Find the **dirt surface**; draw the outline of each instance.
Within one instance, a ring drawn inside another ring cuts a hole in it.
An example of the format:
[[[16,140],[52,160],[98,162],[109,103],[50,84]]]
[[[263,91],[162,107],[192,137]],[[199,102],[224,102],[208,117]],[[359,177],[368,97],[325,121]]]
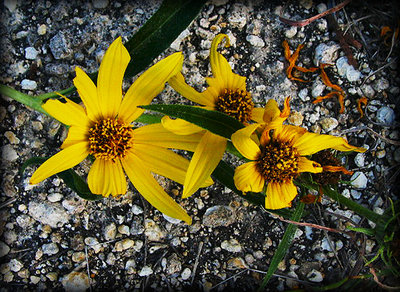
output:
[[[57,153],[67,132],[57,121],[34,111],[7,97],[2,97],[0,110],[2,162],[1,166],[0,229],[0,285],[4,291],[19,290],[133,290],[254,291],[259,286],[287,226],[260,207],[254,206],[218,183],[184,200],[179,199],[183,187],[159,177],[160,182],[172,196],[178,200],[193,219],[191,227],[164,216],[145,201],[132,187],[122,199],[107,199],[95,202],[84,201],[55,176],[35,186],[29,186],[28,181],[36,167],[29,167],[22,175],[18,170],[26,160],[34,156],[47,157]],[[231,64],[234,72],[247,77],[247,86],[258,106],[262,107],[268,99],[276,99],[281,106],[286,96],[291,96],[292,113],[287,122],[307,128],[309,131],[346,137],[351,144],[368,148],[365,154],[350,153],[342,160],[355,175],[341,178],[351,182],[338,185],[342,194],[378,213],[382,213],[399,195],[400,136],[398,131],[399,81],[398,55],[399,39],[388,34],[380,36],[382,27],[387,26],[394,30],[399,27],[397,1],[383,1],[377,4],[352,1],[344,9],[314,21],[304,27],[295,27],[280,20],[279,16],[296,21],[309,18],[331,7],[332,1],[319,4],[309,0],[285,2],[271,1],[231,2],[216,0],[206,4],[198,17],[160,58],[178,50],[183,51],[185,58],[183,72],[189,83],[200,90],[206,89],[204,77],[211,76],[208,57],[211,42],[217,33],[227,33],[233,45],[221,51]],[[75,67],[79,66],[89,73],[97,71],[105,50],[114,39],[121,35],[125,41],[136,32],[159,7],[160,1],[17,1],[3,1],[1,12],[1,83],[33,95],[64,89],[72,85]],[[339,282],[348,276],[369,274],[369,268],[364,266],[364,259],[372,259],[380,248],[373,238],[357,233],[349,235],[300,226],[288,253],[268,285],[267,291],[320,287]],[[307,216],[301,220],[343,231],[348,221],[359,227],[372,228],[374,224],[324,196],[322,202],[306,206]],[[310,68],[321,62],[333,64],[325,69],[332,83],[339,85],[345,93],[345,112],[340,114],[340,105],[336,97],[312,104],[316,97],[330,92],[317,72],[299,74],[307,83],[288,79],[285,71],[288,65],[282,45],[286,39],[292,52],[301,44],[305,45],[299,54],[297,65]],[[153,102],[158,103],[189,103],[168,86]],[[366,280],[352,290],[376,290],[380,287],[373,280]],[[91,164],[87,161],[74,168],[82,174],[86,174]],[[357,108],[357,100],[367,97],[368,105],[362,105],[363,117]],[[400,285],[391,277],[379,279],[387,285]],[[375,269],[383,268],[379,260],[372,264]],[[239,162],[228,155],[224,159],[235,164]],[[126,88],[133,80],[125,80]]]

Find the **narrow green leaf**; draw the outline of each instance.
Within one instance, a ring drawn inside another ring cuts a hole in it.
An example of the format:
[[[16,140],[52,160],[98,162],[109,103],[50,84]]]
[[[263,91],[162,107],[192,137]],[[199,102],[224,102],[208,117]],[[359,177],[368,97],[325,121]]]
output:
[[[41,106],[42,102],[42,100],[35,97],[18,91],[10,87],[0,84],[0,93],[13,99],[35,110],[42,113],[47,114]]]
[[[173,105],[151,104],[152,105],[141,106],[142,108],[159,112],[176,118],[180,118],[206,129],[215,134],[219,135],[228,139],[230,139],[232,134],[245,126],[238,121],[226,114],[216,111],[207,110],[202,108],[192,106],[184,105]]]
[[[293,224],[289,224],[287,227],[283,237],[276,251],[275,252],[268,269],[266,275],[265,275],[261,284],[257,291],[263,291],[267,284],[270,279],[276,270],[279,264],[287,253],[288,250],[293,239],[295,233],[297,229],[297,225]],[[305,204],[300,202],[297,206],[295,211],[292,217],[291,216],[291,221],[296,221],[296,222],[300,220],[302,216]]]
[[[132,58],[125,74],[127,78],[135,75],[143,70],[159,55],[170,46],[170,45],[179,35],[196,17],[205,3],[205,0],[165,0],[157,11],[139,30],[125,45]]]
[[[135,122],[143,123],[145,124],[149,124],[160,123],[163,116],[164,115],[154,114],[148,114],[144,113],[136,119]]]
[[[98,200],[103,199],[103,196],[91,193],[85,180],[82,179],[76,172],[71,169],[69,169],[56,174],[58,177],[62,179],[67,186],[77,193],[77,195],[84,199],[93,201],[94,200]],[[32,157],[23,163],[20,169],[20,173],[22,174],[28,166],[34,165],[36,164],[40,164],[46,161],[49,157]]]
[[[373,236],[375,233],[373,229],[365,228],[361,228],[349,226],[347,226],[347,230],[348,229],[352,231],[363,233],[370,236]]]

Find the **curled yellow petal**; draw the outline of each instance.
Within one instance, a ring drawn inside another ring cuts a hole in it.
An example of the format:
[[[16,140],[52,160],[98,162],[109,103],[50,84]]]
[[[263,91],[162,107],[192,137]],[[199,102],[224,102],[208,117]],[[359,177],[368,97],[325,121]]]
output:
[[[259,124],[252,124],[248,126],[239,130],[234,133],[231,138],[232,142],[235,147],[242,155],[248,159],[252,160],[256,160],[259,156],[260,154],[260,150],[259,146],[251,137],[254,132],[259,126]]]
[[[234,178],[234,182],[237,189],[243,192],[261,192],[264,187],[265,181],[258,169],[257,164],[254,160],[250,162],[246,163],[239,166],[235,169]]]
[[[269,182],[267,188],[265,202],[265,208],[274,210],[275,209],[280,209],[290,207],[293,200],[297,194],[297,189],[295,185],[294,185],[292,181],[288,181],[283,183]]]
[[[299,157],[298,162],[298,172],[302,172],[319,173],[323,171],[323,169],[320,164],[314,161],[310,160],[305,157]]]

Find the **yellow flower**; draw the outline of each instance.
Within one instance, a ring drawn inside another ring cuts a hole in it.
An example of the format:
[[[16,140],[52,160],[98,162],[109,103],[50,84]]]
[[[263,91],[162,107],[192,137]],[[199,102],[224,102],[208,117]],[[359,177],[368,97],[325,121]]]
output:
[[[30,180],[30,184],[36,184],[55,174],[75,166],[85,159],[88,155],[92,155],[95,159],[87,178],[89,187],[92,193],[106,196],[116,196],[127,193],[127,184],[125,173],[139,192],[156,208],[168,216],[180,219],[190,224],[192,220],[186,213],[162,188],[151,174],[156,173],[183,184],[189,161],[166,148],[173,148],[193,151],[202,135],[197,134],[182,137],[165,130],[161,124],[155,124],[134,129],[131,124],[136,119],[144,112],[136,106],[149,104],[155,96],[163,90],[166,81],[182,68],[183,57],[181,53],[175,53],[159,62],[150,68],[135,81],[122,99],[122,85],[124,73],[131,57],[119,37],[109,47],[100,66],[97,82],[97,87],[83,70],[77,67],[74,83],[83,102],[83,107],[66,98],[64,103],[58,100],[49,100],[43,106],[44,110],[56,119],[69,127],[68,135],[61,147],[61,151],[47,160],[35,171]],[[205,185],[209,184],[213,182],[208,180]]]
[[[201,105],[206,109],[219,111],[229,115],[246,124],[251,120],[262,122],[263,108],[255,108],[250,94],[246,89],[246,78],[237,74],[233,73],[228,61],[217,51],[218,45],[225,39],[226,42],[225,47],[230,46],[228,36],[224,34],[219,34],[214,39],[211,46],[210,55],[210,62],[213,78],[205,78],[209,86],[204,92],[199,92],[187,84],[181,72],[175,75],[167,82],[179,93],[190,100]],[[204,179],[208,178],[221,160],[226,148],[227,139],[204,130],[201,128],[179,119],[173,120],[165,116],[162,121],[164,127],[177,134],[182,135],[197,133],[202,133],[203,136],[192,157],[185,180],[183,194],[184,198],[188,197],[196,191],[204,181]]]
[[[289,114],[290,110],[287,97],[282,114],[274,100],[270,100],[265,107],[264,124],[253,124],[239,130],[232,135],[232,141],[234,145],[243,156],[251,161],[239,166],[235,170],[234,178],[235,186],[243,192],[262,192],[266,186],[265,209],[277,209],[289,207],[297,194],[297,189],[292,180],[302,172],[318,173],[323,171],[321,165],[304,157],[329,148],[341,151],[350,151],[365,152],[366,149],[349,145],[344,138],[312,133],[301,127],[282,124]],[[261,128],[261,137],[253,134]]]

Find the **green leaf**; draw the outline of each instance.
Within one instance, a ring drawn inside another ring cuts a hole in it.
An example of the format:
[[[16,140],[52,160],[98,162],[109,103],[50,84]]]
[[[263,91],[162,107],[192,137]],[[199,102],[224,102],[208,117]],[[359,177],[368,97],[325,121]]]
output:
[[[143,113],[143,114],[136,119],[135,122],[137,122],[141,123],[148,124],[160,123],[163,116],[158,114],[156,115]]]
[[[268,282],[276,270],[279,264],[287,253],[295,233],[297,229],[297,225],[293,224],[289,224],[287,227],[283,237],[277,249],[274,254],[269,267],[266,274],[263,279],[262,283],[257,291],[263,291],[265,288]],[[295,212],[291,218],[291,221],[295,221],[297,222],[301,219],[303,212],[305,204],[303,203],[299,203],[296,208]]]
[[[171,105],[153,104],[140,107],[142,108],[159,112],[176,118],[180,118],[206,129],[215,134],[219,135],[228,139],[230,139],[232,134],[245,126],[242,123],[226,114],[216,111],[207,110],[202,108],[186,105]]]
[[[127,78],[135,75],[143,70],[159,55],[170,46],[170,45],[179,35],[196,17],[205,3],[205,0],[164,0],[157,12],[139,29],[139,30],[125,45],[132,58],[125,74]]]
[[[77,193],[77,195],[84,199],[92,201],[97,200],[103,199],[104,197],[100,195],[96,195],[91,193],[85,180],[80,177],[76,172],[71,169],[69,169],[56,174],[58,177],[62,179],[67,186]],[[49,158],[43,157],[33,157],[24,162],[20,169],[21,175],[28,166],[38,164],[45,162]]]

